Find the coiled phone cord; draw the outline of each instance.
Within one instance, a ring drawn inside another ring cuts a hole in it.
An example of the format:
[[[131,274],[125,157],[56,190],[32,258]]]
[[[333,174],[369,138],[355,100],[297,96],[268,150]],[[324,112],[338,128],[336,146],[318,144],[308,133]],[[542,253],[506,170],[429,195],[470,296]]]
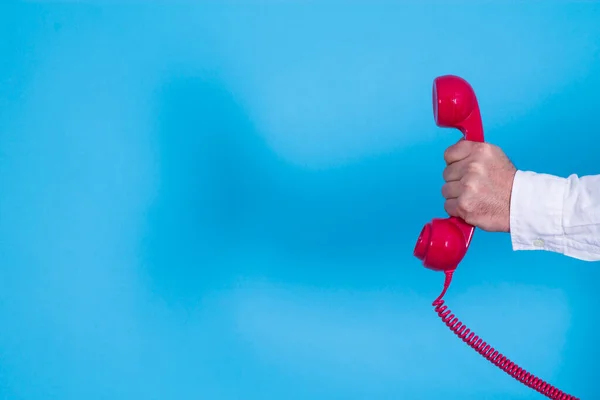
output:
[[[517,380],[551,399],[562,400],[579,400],[579,399],[562,391],[530,373],[523,369],[496,350],[480,338],[455,317],[444,303],[442,299],[451,283],[453,271],[447,271],[443,290],[436,300],[432,304],[435,308],[435,312],[439,315],[442,320],[458,337],[489,361]]]

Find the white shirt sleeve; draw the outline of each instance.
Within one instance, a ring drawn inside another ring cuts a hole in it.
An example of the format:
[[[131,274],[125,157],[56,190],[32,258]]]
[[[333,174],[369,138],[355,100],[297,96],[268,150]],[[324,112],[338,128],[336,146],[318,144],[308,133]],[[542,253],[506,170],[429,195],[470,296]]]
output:
[[[555,252],[586,261],[600,261],[600,175],[579,177],[574,174],[566,178],[526,171],[517,171],[513,184],[510,208],[510,232],[513,250],[543,250]]]

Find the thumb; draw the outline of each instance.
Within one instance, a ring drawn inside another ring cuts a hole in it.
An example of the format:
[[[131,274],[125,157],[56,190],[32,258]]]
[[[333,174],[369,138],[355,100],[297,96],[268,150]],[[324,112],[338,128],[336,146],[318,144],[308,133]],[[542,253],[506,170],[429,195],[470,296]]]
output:
[[[468,157],[471,153],[474,143],[475,142],[465,140],[463,137],[458,142],[451,146],[446,149],[444,153],[444,159],[447,164],[451,164],[455,162],[460,161]]]

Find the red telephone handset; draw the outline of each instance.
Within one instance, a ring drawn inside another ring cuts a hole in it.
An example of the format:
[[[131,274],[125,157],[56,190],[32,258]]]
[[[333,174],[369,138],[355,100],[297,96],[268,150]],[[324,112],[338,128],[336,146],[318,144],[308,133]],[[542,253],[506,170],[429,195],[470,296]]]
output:
[[[447,75],[435,79],[432,91],[434,119],[437,125],[441,127],[451,127],[459,129],[467,140],[480,142],[484,141],[483,127],[476,97],[472,87],[463,79],[457,76]],[[414,250],[414,255],[421,260],[426,267],[437,271],[453,272],[467,252],[475,228],[456,216],[444,219],[435,218],[423,228]]]
[[[436,218],[424,226],[414,248],[414,255],[423,262],[424,266],[432,270],[445,272],[446,277],[443,290],[433,304],[442,321],[462,340],[488,360],[522,383],[551,399],[579,400],[575,397],[567,394],[529,373],[511,361],[477,336],[453,315],[442,300],[451,282],[453,274],[469,248],[475,227],[456,217],[444,218]],[[484,138],[482,122],[479,107],[474,91],[468,82],[457,76],[447,75],[436,78],[433,85],[433,109],[435,122],[439,126],[459,129],[463,134],[465,140],[483,142]]]

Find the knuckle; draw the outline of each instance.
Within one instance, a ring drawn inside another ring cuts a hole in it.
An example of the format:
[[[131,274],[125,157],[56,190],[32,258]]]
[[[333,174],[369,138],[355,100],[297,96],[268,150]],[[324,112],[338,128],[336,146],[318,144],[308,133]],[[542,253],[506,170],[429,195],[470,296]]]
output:
[[[479,220],[478,218],[474,218],[472,214],[471,214],[464,216],[463,220],[468,224],[476,226],[479,226]]]
[[[477,196],[480,192],[480,188],[478,184],[476,183],[470,183],[466,185],[462,185],[464,186],[464,193],[468,195],[469,196]]]
[[[465,215],[465,216],[472,212],[472,202],[467,198],[469,197],[462,196],[457,199],[457,209],[461,215]]]
[[[484,142],[478,142],[473,144],[473,151],[478,153],[482,153],[486,152],[489,146],[488,143]]]
[[[491,144],[487,143],[477,143],[475,148],[474,150],[477,155],[482,158],[488,158],[492,156],[493,156],[495,146]]]
[[[464,188],[465,192],[471,193],[475,193],[479,192],[480,186],[480,182],[479,177],[477,173],[470,172],[470,173],[465,174],[465,175],[461,181],[462,184]]]
[[[473,161],[475,162],[471,162],[467,165],[466,172],[475,175],[482,174],[484,170],[484,166],[481,163]]]

